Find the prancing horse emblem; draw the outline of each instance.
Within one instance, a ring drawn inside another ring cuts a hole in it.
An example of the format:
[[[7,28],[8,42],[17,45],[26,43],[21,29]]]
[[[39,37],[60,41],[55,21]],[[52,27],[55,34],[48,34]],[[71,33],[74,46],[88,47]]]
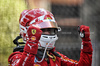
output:
[[[33,35],[37,32],[36,31],[35,29],[31,29],[33,30],[31,31]]]

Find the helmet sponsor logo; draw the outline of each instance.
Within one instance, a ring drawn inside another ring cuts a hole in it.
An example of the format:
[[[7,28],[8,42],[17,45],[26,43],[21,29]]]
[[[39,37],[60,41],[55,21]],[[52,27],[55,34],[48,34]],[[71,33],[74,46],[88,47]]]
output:
[[[34,29],[32,29],[32,34],[35,35],[36,34],[36,30]]]
[[[51,21],[51,18],[49,17],[46,18],[50,21]]]

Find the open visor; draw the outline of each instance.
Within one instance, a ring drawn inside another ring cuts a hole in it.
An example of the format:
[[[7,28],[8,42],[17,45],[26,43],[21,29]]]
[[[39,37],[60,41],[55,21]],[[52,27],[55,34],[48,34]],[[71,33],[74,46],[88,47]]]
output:
[[[42,22],[35,25],[41,29],[46,28],[57,28],[58,30],[58,26],[56,22],[55,22],[45,21],[47,22]]]

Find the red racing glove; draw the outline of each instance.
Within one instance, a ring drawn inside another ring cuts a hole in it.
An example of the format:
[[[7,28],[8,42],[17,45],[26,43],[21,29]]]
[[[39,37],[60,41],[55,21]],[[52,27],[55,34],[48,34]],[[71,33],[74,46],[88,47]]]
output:
[[[28,40],[29,42],[33,42],[38,43],[39,40],[41,36],[42,32],[42,30],[41,30],[37,27],[36,27],[33,25],[31,25],[27,30]]]
[[[24,51],[29,53],[36,54],[37,54],[38,44],[40,38],[42,33],[42,32],[43,31],[38,28],[32,25],[27,29],[27,35],[28,35],[26,44],[24,48]]]
[[[78,31],[80,35],[80,36],[82,39],[82,41],[90,41],[91,40],[90,37],[90,28],[88,26],[82,25],[78,27]]]
[[[82,41],[81,50],[84,52],[92,53],[93,49],[92,50],[92,45],[90,41],[91,41],[90,36],[90,31],[88,26],[82,25],[81,26],[80,25],[78,29],[81,39],[82,37]]]

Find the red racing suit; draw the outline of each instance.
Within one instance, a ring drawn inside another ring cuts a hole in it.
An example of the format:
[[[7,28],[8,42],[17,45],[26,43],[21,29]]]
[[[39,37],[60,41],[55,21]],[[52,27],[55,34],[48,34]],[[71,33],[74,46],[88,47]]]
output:
[[[51,60],[53,59],[49,57],[49,59],[50,63],[48,64],[46,60],[43,60],[41,63],[35,62],[36,56],[37,55],[30,52],[33,51],[31,52],[36,52],[37,54],[37,47],[39,46],[35,46],[33,47],[32,51],[31,49],[29,53],[27,50],[22,52],[17,51],[17,52],[12,53],[9,57],[8,62],[9,62],[9,66],[91,66],[92,60],[92,50],[93,52],[91,42],[89,42],[83,41],[82,44],[83,48],[81,50],[80,56],[80,60],[78,62],[74,60],[70,59],[64,55],[60,53],[59,52],[57,53],[61,55],[61,58],[56,56],[56,60],[55,61]],[[27,47],[29,46],[24,46]],[[36,48],[35,50],[34,47]]]
[[[28,41],[27,42],[24,48],[24,51],[22,52],[17,51],[11,54],[8,59],[9,66],[91,66],[92,62],[92,54],[93,48],[92,50],[92,45],[89,38],[85,38],[87,39],[82,39],[81,51],[80,55],[80,59],[81,60],[77,61],[70,59],[66,56],[56,51],[61,57],[59,57],[55,55],[50,52],[49,55],[51,55],[55,57],[55,59],[50,57],[48,57],[49,61],[49,64],[48,62],[45,57],[44,60],[41,62],[40,63],[36,61],[36,59],[41,60],[41,59],[36,56],[38,49],[38,45],[39,44],[35,43],[34,44]],[[56,50],[52,50],[53,52]]]

